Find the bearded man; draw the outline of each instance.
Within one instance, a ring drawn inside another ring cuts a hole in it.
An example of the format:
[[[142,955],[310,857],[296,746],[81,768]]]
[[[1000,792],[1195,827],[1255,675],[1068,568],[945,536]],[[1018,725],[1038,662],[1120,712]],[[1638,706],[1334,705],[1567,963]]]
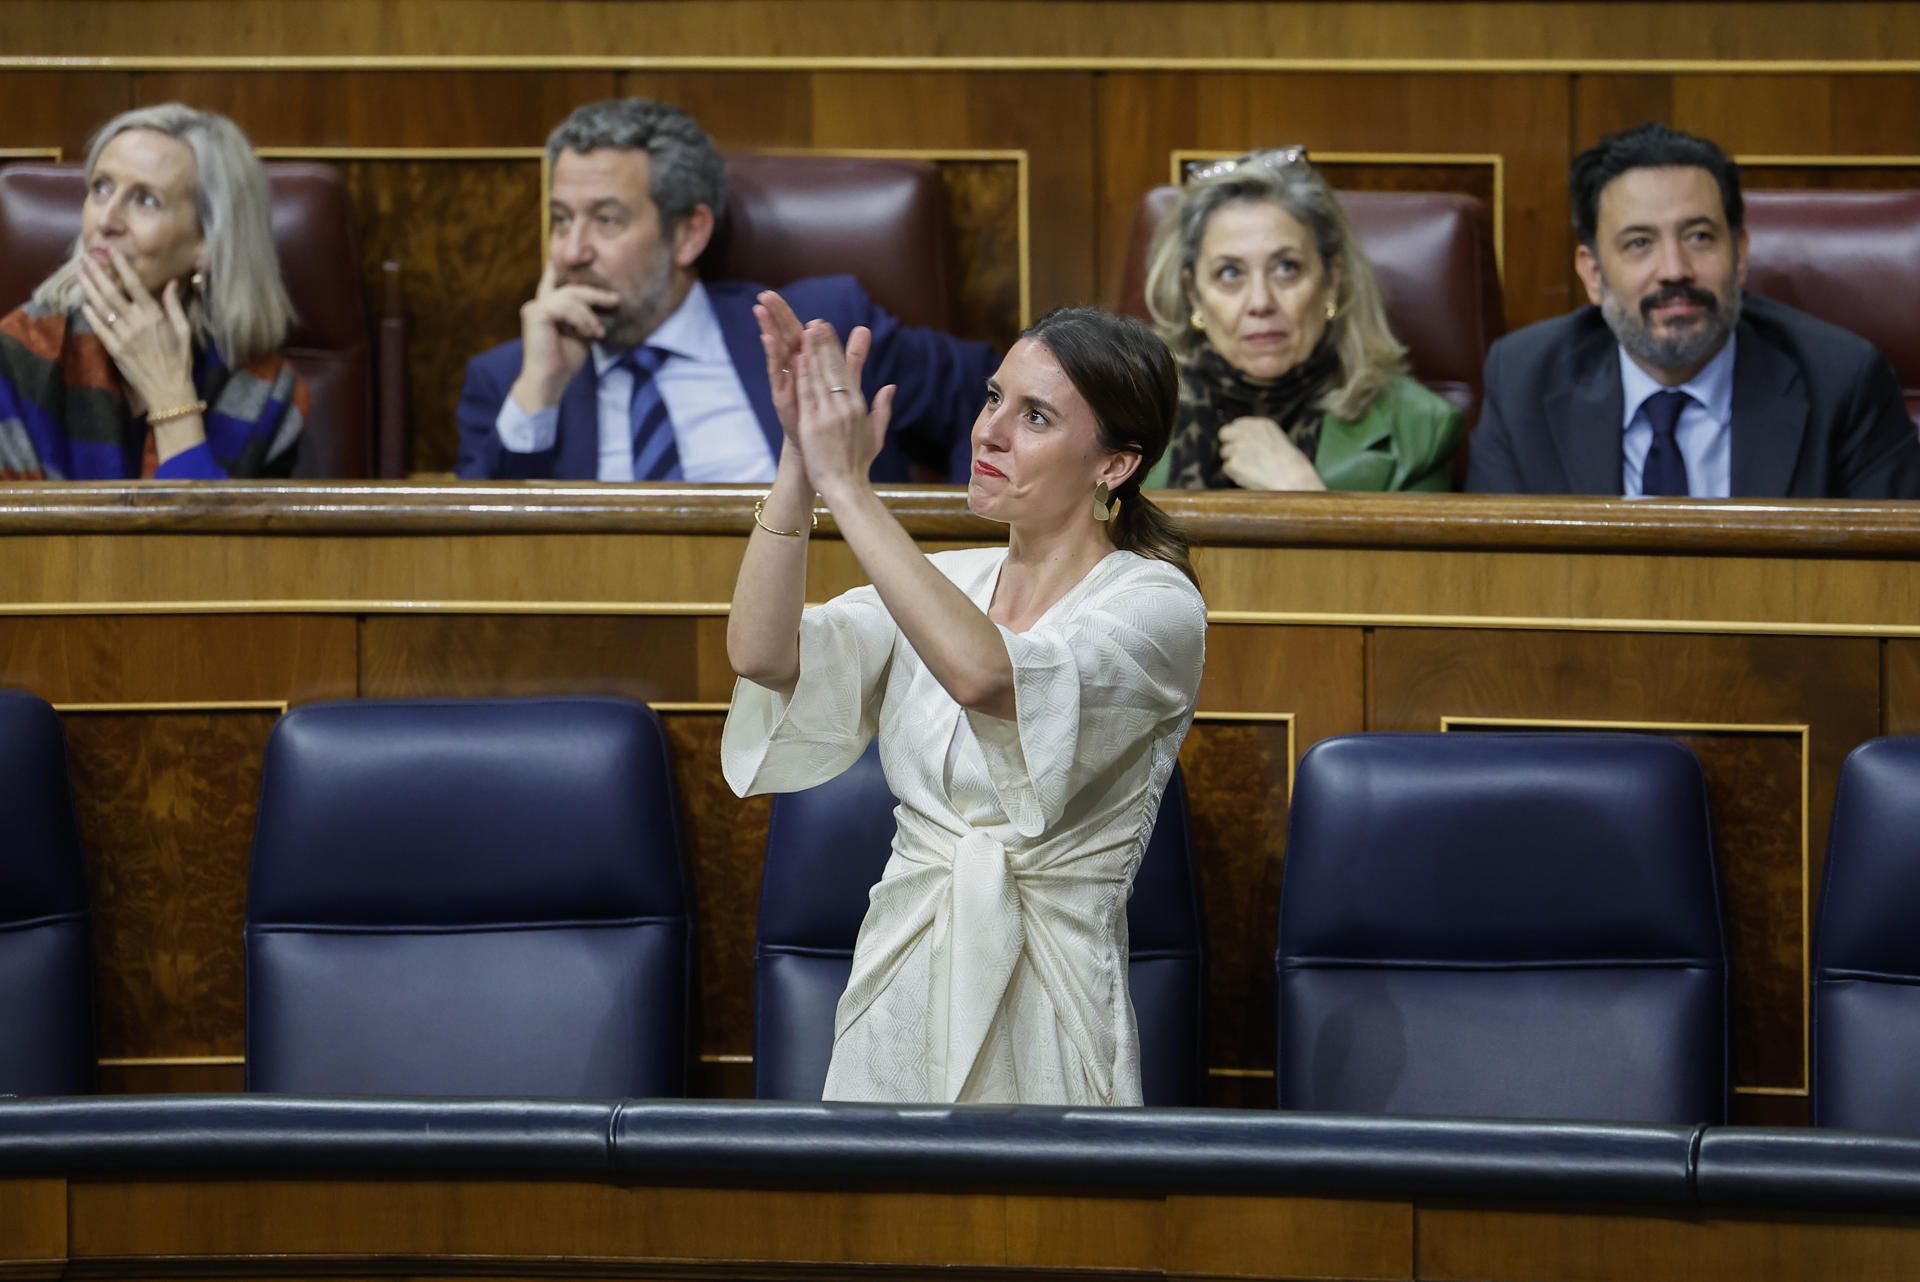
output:
[[[1871,343],[1775,301],[1744,294],[1748,245],[1738,167],[1716,144],[1653,123],[1602,139],[1575,160],[1570,175],[1577,269],[1592,305],[1564,317],[1529,326],[1495,343],[1486,359],[1483,415],[1470,440],[1469,489],[1484,492],[1719,497],[1920,498],[1920,444],[1893,371]]]
[[[549,135],[547,147],[551,176],[549,257],[535,296],[521,310],[522,336],[470,361],[459,407],[459,475],[466,478],[546,478],[720,482],[771,481],[783,436],[772,398],[770,371],[753,310],[764,285],[700,281],[696,267],[726,206],[726,164],[701,126],[679,109],[642,99],[620,99],[581,106]],[[999,360],[990,347],[899,323],[870,299],[851,276],[778,283],[800,319],[826,319],[844,340],[857,325],[872,331],[861,383],[868,398],[888,383],[898,385],[887,442],[872,467],[875,480],[906,480],[913,463],[921,476],[964,478],[971,425]]]

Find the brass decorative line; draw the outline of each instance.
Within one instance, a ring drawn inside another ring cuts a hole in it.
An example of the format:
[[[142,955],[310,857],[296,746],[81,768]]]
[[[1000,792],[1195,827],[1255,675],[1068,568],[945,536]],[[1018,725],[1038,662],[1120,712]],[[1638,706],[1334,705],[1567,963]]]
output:
[[[231,1055],[208,1055],[203,1056],[115,1057],[102,1057],[95,1060],[98,1067],[108,1068],[149,1067],[196,1067],[245,1065],[245,1056]]]
[[[1016,249],[1018,261],[1018,323],[1021,330],[1031,323],[1031,286],[1029,152],[1022,148],[859,148],[843,149],[770,147],[751,149],[751,154],[842,158],[905,159],[1012,163],[1016,171]]]
[[[287,700],[187,700],[84,703],[52,703],[57,712],[64,714],[164,713],[181,712],[271,712],[283,716],[290,707]]]
[[[1207,1074],[1210,1078],[1272,1080],[1275,1076],[1275,1071],[1271,1069],[1252,1069],[1208,1066]]]
[[[1263,72],[1387,74],[1536,74],[1883,75],[1920,73],[1920,59],[1807,59],[1394,57],[1298,58],[1205,56],[1148,56],[714,55],[624,56],[548,54],[478,55],[320,55],[37,55],[0,57],[0,71],[379,71],[565,71],[766,71],[1205,72]]]

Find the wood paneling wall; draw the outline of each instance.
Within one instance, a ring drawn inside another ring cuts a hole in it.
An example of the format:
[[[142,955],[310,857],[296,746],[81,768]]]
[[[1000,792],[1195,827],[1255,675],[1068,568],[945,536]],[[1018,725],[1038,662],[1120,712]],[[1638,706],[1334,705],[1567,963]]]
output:
[[[478,505],[471,488],[36,486],[0,493],[0,684],[25,687],[64,707],[96,902],[97,1032],[106,1090],[237,1087],[243,1050],[241,911],[261,749],[280,708],[320,698],[609,693],[660,704],[671,742],[698,919],[698,1091],[746,1094],[752,1045],[751,965],[767,801],[736,801],[717,771],[720,717],[733,685],[724,650],[725,609],[754,495],[724,488],[500,486]],[[1193,532],[1212,619],[1198,718],[1183,752],[1209,948],[1210,1101],[1221,1105],[1270,1106],[1274,1044],[1273,940],[1295,762],[1317,741],[1354,730],[1611,729],[1675,735],[1700,754],[1714,804],[1733,974],[1732,1067],[1737,1121],[1805,1119],[1807,967],[1835,781],[1846,752],[1876,733],[1920,729],[1920,518],[1911,505],[1755,504],[1375,496],[1178,496],[1166,502]],[[952,490],[920,489],[890,496],[925,547],[990,538]],[[830,525],[811,545],[809,597],[820,600],[862,579]]]
[[[1030,177],[1024,209],[1001,193],[956,208],[963,238],[983,246],[968,262],[972,336],[1007,339],[1006,286],[1025,267],[1032,311],[1112,297],[1139,194],[1168,177],[1172,153],[1308,143],[1342,185],[1460,189],[1500,206],[1508,323],[1525,325],[1576,304],[1564,173],[1572,156],[1602,132],[1654,117],[1712,136],[1755,163],[1750,186],[1881,186],[1920,183],[1920,7],[1896,3],[1214,3],[1203,0],[930,0],[908,6],[871,0],[536,0],[272,3],[267,0],[11,0],[0,58],[0,150],[80,152],[93,127],[127,106],[180,98],[231,114],[262,148],[331,148],[348,167],[369,275],[389,255],[404,265],[412,469],[445,472],[455,454],[452,410],[466,357],[512,335],[540,255],[537,166],[499,151],[535,147],[573,105],[614,94],[646,94],[687,106],[726,148],[1024,152]],[[1022,219],[1029,229],[1025,263],[1014,261]],[[378,156],[396,147],[435,155]]]

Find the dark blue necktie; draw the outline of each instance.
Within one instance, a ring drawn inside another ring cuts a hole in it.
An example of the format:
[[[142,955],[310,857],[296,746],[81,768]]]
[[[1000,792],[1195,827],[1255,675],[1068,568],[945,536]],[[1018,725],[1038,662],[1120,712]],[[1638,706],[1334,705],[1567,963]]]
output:
[[[1652,428],[1652,439],[1643,468],[1642,493],[1648,496],[1689,496],[1690,490],[1687,469],[1676,439],[1676,429],[1682,411],[1694,399],[1687,393],[1675,390],[1657,392],[1645,401],[1643,407]]]
[[[630,414],[633,456],[633,477],[634,481],[675,480],[683,477],[672,424],[655,378],[657,371],[670,354],[662,348],[642,347],[630,351],[625,359],[633,374]]]

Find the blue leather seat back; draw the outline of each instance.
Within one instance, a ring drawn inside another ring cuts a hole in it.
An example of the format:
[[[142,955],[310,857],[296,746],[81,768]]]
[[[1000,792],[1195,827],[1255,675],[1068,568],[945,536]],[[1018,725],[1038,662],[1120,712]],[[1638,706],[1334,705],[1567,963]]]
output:
[[[304,706],[281,719],[267,748],[247,914],[248,1087],[279,1092],[617,1097],[683,1094],[692,930],[666,740],[657,718],[644,705],[614,698],[339,702]]]
[[[767,1099],[819,1100],[832,1050],[835,1008],[849,978],[854,946],[872,887],[885,869],[894,832],[894,798],[887,786],[875,742],[844,774],[817,788],[775,797],[763,875],[755,967],[755,1095]],[[1198,891],[1190,848],[1185,792],[1176,767],[1127,905],[1130,946],[1129,982],[1140,1035],[1143,1097],[1148,1105],[1195,1104],[1203,1096],[1205,963]]]
[[[0,690],[0,847],[0,1095],[65,1095],[85,1093],[91,1084],[92,1052],[88,894],[68,772],[65,736],[58,714],[44,701],[24,691]]]
[[[1726,967],[1706,791],[1700,765],[1687,748],[1663,737],[1624,734],[1360,734],[1324,741],[1305,754],[1298,769],[1282,889],[1278,944],[1278,1097],[1281,1107],[1339,1111],[1680,1123],[1721,1121],[1725,1113]]]
[[[1836,794],[1816,939],[1812,999],[1812,1118],[1817,1125],[1874,1131],[1920,1131],[1920,958],[1920,735],[1873,740],[1856,749],[1843,765]]]

